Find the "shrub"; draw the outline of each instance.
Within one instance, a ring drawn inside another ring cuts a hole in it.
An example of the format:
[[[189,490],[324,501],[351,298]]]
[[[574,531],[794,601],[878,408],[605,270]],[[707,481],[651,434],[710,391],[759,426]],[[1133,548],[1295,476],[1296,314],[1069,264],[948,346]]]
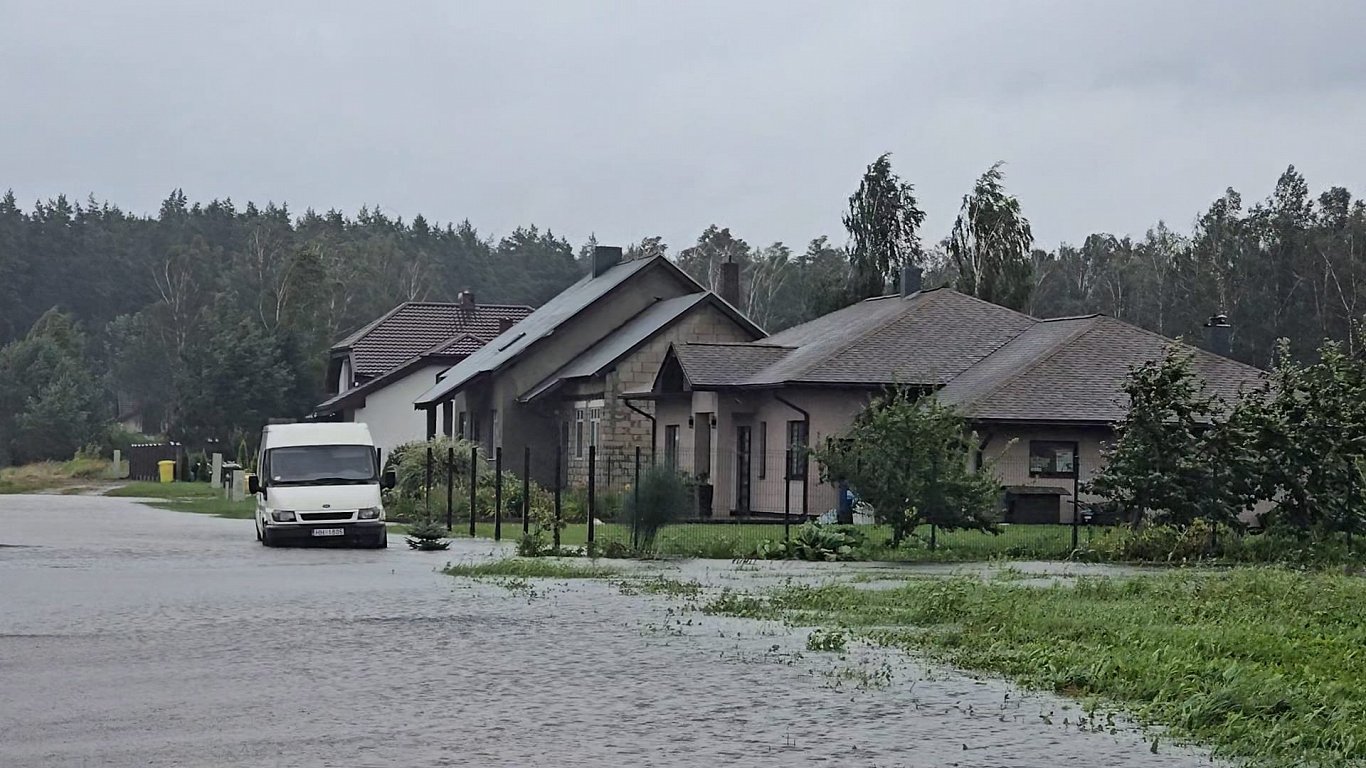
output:
[[[451,541],[446,538],[446,529],[431,519],[411,526],[406,541],[411,548],[425,551],[444,550],[449,548]]]
[[[624,495],[623,520],[631,526],[638,536],[638,547],[644,551],[653,551],[658,532],[666,526],[687,516],[691,510],[692,500],[684,476],[678,471],[662,466],[650,467],[642,476],[638,486]]]
[[[834,526],[823,526],[815,522],[809,522],[799,527],[789,541],[767,540],[759,543],[751,556],[760,559],[793,559],[809,561],[844,561],[861,559],[859,550],[865,543],[862,533]]]

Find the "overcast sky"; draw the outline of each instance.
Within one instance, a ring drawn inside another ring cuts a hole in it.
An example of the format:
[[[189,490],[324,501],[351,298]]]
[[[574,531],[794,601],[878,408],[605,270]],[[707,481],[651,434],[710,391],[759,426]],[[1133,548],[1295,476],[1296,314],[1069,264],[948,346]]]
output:
[[[176,186],[196,200],[287,201],[295,211],[376,205],[389,214],[443,221],[468,218],[486,235],[534,222],[580,243],[593,231],[601,242],[622,244],[659,233],[675,251],[713,222],[756,244],[782,240],[797,248],[821,233],[845,242],[839,217],[866,164],[886,150],[929,214],[923,236],[934,242],[947,234],[963,193],[987,166],[1000,159],[1043,247],[1102,231],[1139,235],[1160,218],[1181,231],[1229,185],[1251,200],[1263,198],[1290,162],[1304,172],[1314,193],[1335,184],[1366,195],[1366,1],[1130,2],[660,2],[224,2],[145,0],[133,3],[0,0],[0,189],[11,187],[25,204],[61,193],[107,199],[135,212],[150,212]]]

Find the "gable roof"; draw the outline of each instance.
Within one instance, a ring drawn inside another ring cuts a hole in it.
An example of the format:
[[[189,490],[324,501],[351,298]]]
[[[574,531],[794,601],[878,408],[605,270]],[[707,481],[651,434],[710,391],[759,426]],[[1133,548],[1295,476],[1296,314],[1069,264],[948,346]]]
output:
[[[786,385],[861,388],[908,384],[933,389],[939,401],[957,406],[969,419],[1104,424],[1116,423],[1125,416],[1129,404],[1123,388],[1132,368],[1162,358],[1173,344],[1191,352],[1194,370],[1210,393],[1229,401],[1264,382],[1263,371],[1103,315],[1040,320],[946,289],[935,289],[905,297],[895,296],[868,300],[749,344],[677,344],[670,350],[691,389],[767,388]],[[657,392],[663,379],[663,367],[655,382]]]
[[[1241,392],[1260,387],[1265,380],[1263,371],[1106,316],[1093,316],[1042,321],[935,393],[942,402],[958,406],[968,418],[979,420],[1110,423],[1124,419],[1129,403],[1123,388],[1133,367],[1162,359],[1174,344],[1192,355],[1192,367],[1209,393],[1231,403]]]
[[[675,348],[681,365],[693,386],[766,387],[793,384],[868,386],[903,384],[934,387],[945,383],[1037,321],[1018,312],[947,289],[934,289],[903,297],[899,295],[869,299],[766,338],[744,350],[707,345],[684,344]],[[751,348],[762,345],[762,352]]]
[[[658,301],[646,308],[557,371],[519,397],[520,402],[529,402],[547,394],[569,380],[590,377],[599,374],[696,309],[706,306],[714,306],[726,313],[756,337],[763,336],[762,330],[712,292],[700,292]]]
[[[468,354],[498,334],[500,321],[518,322],[533,312],[528,306],[477,304],[470,310],[456,303],[405,302],[334,345],[333,354],[349,352],[354,375],[360,380],[382,376],[419,356]]]
[[[615,265],[599,275],[584,277],[534,311],[520,322],[445,372],[437,384],[415,399],[415,407],[422,408],[447,399],[473,379],[496,371],[511,363],[536,343],[554,334],[559,327],[581,313],[635,276],[652,268],[666,268],[700,292],[704,290],[695,281],[665,257],[656,257],[626,261]],[[762,331],[756,328],[757,335],[762,335]]]

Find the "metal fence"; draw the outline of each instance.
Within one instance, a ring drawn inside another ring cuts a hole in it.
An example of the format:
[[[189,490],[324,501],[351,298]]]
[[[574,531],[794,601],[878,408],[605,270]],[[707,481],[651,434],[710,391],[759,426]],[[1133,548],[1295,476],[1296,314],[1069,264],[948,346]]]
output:
[[[452,533],[501,539],[541,530],[550,545],[688,556],[738,557],[762,554],[765,548],[801,535],[801,526],[808,521],[852,523],[846,530],[867,549],[914,558],[918,552],[969,557],[1007,556],[1057,558],[1086,547],[1102,526],[1115,522],[1104,514],[1104,505],[1085,498],[1076,458],[1046,466],[1035,457],[999,459],[991,466],[1002,486],[998,531],[946,530],[926,524],[899,541],[857,497],[857,491],[822,475],[816,462],[803,451],[717,451],[671,450],[662,455],[638,448],[610,451],[587,445],[581,455],[559,449],[486,452],[470,446],[468,456],[428,454],[423,513],[443,522]],[[677,472],[689,494],[685,510],[654,531],[630,510],[638,508],[641,483],[654,470]]]

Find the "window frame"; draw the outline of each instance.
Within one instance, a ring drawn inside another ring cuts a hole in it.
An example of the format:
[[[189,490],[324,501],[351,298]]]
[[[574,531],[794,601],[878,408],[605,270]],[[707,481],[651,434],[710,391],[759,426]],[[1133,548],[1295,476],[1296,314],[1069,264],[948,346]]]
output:
[[[766,479],[767,475],[766,465],[767,465],[767,421],[759,421],[757,433],[758,442],[757,453],[759,458],[757,468],[757,479]]]
[[[679,450],[681,443],[681,424],[669,424],[665,425],[663,450],[664,458],[664,465],[671,470],[679,470]]]

